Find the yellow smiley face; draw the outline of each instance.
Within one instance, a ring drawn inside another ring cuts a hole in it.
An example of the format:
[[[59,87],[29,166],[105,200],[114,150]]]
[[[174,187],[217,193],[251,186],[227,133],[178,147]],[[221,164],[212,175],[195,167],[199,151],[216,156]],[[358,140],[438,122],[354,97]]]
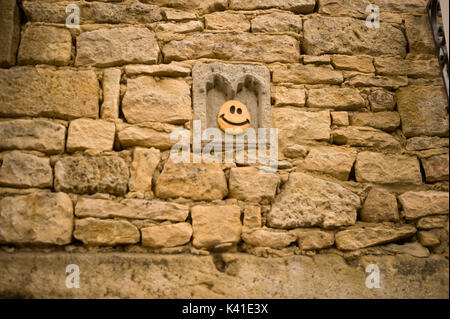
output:
[[[250,127],[251,119],[250,114],[246,106],[242,102],[235,100],[231,100],[224,103],[219,110],[217,120],[220,128],[227,133],[235,135],[240,134],[244,132]]]

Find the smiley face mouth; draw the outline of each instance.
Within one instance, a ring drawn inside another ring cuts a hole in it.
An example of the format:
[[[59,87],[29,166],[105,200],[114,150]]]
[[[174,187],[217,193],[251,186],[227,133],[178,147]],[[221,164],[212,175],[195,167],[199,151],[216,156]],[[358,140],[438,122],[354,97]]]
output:
[[[243,122],[237,123],[232,122],[226,119],[224,115],[226,114],[222,114],[219,118],[220,118],[227,123],[231,125],[238,126],[242,126],[248,124],[250,124],[250,122],[247,118],[247,120]]]

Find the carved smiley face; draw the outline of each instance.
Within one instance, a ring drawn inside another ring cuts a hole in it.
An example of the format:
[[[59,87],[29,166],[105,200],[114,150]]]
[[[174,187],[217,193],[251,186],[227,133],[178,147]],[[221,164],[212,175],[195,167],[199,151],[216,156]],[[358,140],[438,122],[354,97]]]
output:
[[[240,134],[244,132],[250,127],[251,119],[250,114],[246,106],[242,102],[235,100],[231,100],[224,103],[219,110],[217,120],[220,128],[227,133],[235,135]]]

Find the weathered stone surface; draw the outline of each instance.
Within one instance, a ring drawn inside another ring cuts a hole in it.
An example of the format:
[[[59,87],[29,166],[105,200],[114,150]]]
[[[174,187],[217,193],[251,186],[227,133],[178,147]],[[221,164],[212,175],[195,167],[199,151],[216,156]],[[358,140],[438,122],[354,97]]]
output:
[[[397,201],[396,196],[388,191],[378,188],[372,188],[369,193],[364,203],[360,212],[360,217],[362,221],[369,222],[375,222],[373,223],[381,222],[398,221],[399,217]]]
[[[449,215],[449,192],[429,191],[410,191],[403,194],[399,196],[399,200],[401,204],[403,209],[402,214],[407,220],[411,220],[426,216],[433,215]]]
[[[40,116],[56,118],[69,119],[79,117],[98,118],[98,95],[99,87],[97,78],[95,74],[92,70],[76,70],[66,69],[56,70],[48,68],[38,68],[27,66],[25,67],[16,67],[9,69],[0,69],[0,99],[2,103],[0,110],[0,116]]]
[[[380,224],[358,223],[358,224],[347,229],[336,233],[336,245],[339,250],[355,250],[396,241],[410,237],[416,233],[416,227],[409,225],[398,225],[387,223]]]
[[[245,201],[268,203],[272,201],[275,196],[278,184],[280,183],[280,178],[275,174],[262,174],[257,167],[239,167],[230,169],[229,188],[230,188],[229,197]]]
[[[402,88],[397,91],[398,110],[400,114],[402,122],[402,129],[405,136],[409,137],[421,135],[436,136],[448,136],[449,126],[447,108],[448,106],[444,90],[440,87],[424,86],[410,86],[406,88]]]
[[[306,90],[303,88],[288,87],[280,86],[276,86],[273,91],[274,105],[275,107],[282,106],[288,106],[288,105],[301,107],[305,106],[306,100]]]
[[[181,65],[174,63],[169,64],[147,65],[125,65],[125,71],[127,75],[148,75],[164,77],[183,77],[187,76],[191,73],[190,69]]]
[[[378,112],[376,113],[355,113],[350,116],[350,124],[354,126],[367,126],[386,131],[393,131],[400,126],[400,115],[396,112]]]
[[[390,90],[394,90],[408,85],[408,78],[405,76],[376,76],[370,75],[360,74],[351,78],[349,82],[350,86],[361,87],[377,87],[384,88]]]
[[[142,0],[142,2],[147,3],[155,4],[159,6],[168,7],[176,9],[180,9],[192,11],[194,10],[200,13],[209,13],[214,11],[218,11],[225,10],[228,5],[228,0]]]
[[[137,199],[126,199],[121,201],[120,203],[109,200],[101,199],[97,199],[86,197],[82,197],[78,199],[75,209],[75,216],[80,217],[113,218],[118,217],[134,219],[148,219],[156,221],[163,221],[182,222],[186,220],[189,210],[188,206],[175,203],[166,202],[155,200],[150,201]]]
[[[267,216],[268,225],[277,228],[289,228],[304,227],[321,226],[325,228],[329,228],[352,225],[356,222],[356,211],[360,206],[360,200],[358,196],[348,190],[337,184],[304,174],[298,172],[289,174],[289,179],[283,188],[281,192],[275,199],[272,205],[272,209]]]
[[[313,64],[320,65],[327,64],[331,64],[331,57],[327,55],[320,56],[308,55],[303,55],[303,63],[306,64]]]
[[[406,75],[413,78],[428,78],[439,77],[440,73],[439,69],[439,65],[437,59],[431,60],[411,60],[403,59],[395,57],[376,57],[374,61],[374,66],[375,64],[377,74],[384,75]]]
[[[101,118],[111,120],[119,118],[120,89],[121,69],[111,68],[104,70],[103,75],[102,87],[103,93],[103,102],[101,106]]]
[[[252,32],[264,32],[262,33],[271,32],[292,32],[297,33],[302,31],[302,19],[300,16],[290,13],[273,12],[273,13],[258,16],[251,21]]]
[[[179,123],[183,123],[191,119],[191,106],[190,87],[185,81],[178,79],[164,78],[158,81],[155,77],[141,76],[127,81],[127,90],[122,102],[122,110],[128,123],[154,122]]]
[[[422,181],[422,177],[418,158],[406,155],[386,155],[381,153],[369,152],[360,152],[357,157],[355,168],[356,181],[361,182],[366,182],[384,184],[393,184],[397,183],[414,184],[420,184]]]
[[[424,14],[420,16],[409,16],[405,18],[405,29],[407,38],[409,43],[410,53],[415,54],[426,54],[435,55],[435,48],[428,16]]]
[[[441,243],[440,242],[439,238],[435,236],[432,232],[426,231],[419,231],[417,234],[418,239],[421,244],[426,247],[432,247],[437,246]]]
[[[174,163],[170,158],[166,163],[162,172],[156,182],[155,192],[157,197],[162,198],[173,198],[180,197],[189,198],[195,200],[210,200],[221,199],[228,194],[227,182],[224,174],[219,164],[215,163],[205,164],[207,163]]]
[[[304,147],[301,145],[291,145],[293,146],[288,146],[284,151],[284,155],[289,158],[299,158],[299,157],[303,158],[308,154],[308,150]]]
[[[201,248],[213,248],[219,245],[228,244],[236,244],[240,239],[242,228],[240,218],[240,208],[234,205],[214,206],[205,206],[199,205],[191,208],[191,212],[193,232],[193,246]]]
[[[387,245],[383,246],[383,250],[390,252],[392,252],[398,254],[407,254],[415,257],[422,258],[430,256],[430,253],[428,249],[424,247],[419,243],[418,242],[414,242],[412,243],[408,243],[400,244],[402,245],[392,243]]]
[[[345,17],[341,18],[331,17],[322,17],[318,16],[304,21],[304,41],[302,45],[303,50],[308,54],[312,55],[331,54],[356,55],[364,54],[376,56],[385,54],[406,56],[406,40],[401,30],[398,29],[387,23],[381,23],[379,28],[368,29],[364,21]]]
[[[310,89],[308,92],[308,97],[307,106],[314,108],[331,108],[337,110],[358,110],[364,106],[364,100],[357,89],[350,88],[346,88],[328,87],[330,88],[316,89]]]
[[[112,150],[114,142],[115,132],[115,124],[104,120],[80,119],[71,121],[68,130],[68,135],[66,148],[68,152],[72,152],[89,149],[93,149],[105,151]]]
[[[178,40],[184,36],[179,36],[184,34],[203,31],[204,27],[203,22],[199,21],[187,21],[189,22],[175,23],[164,23],[158,24],[156,28],[155,27],[156,35],[157,39],[164,42],[172,40]]]
[[[297,236],[293,233],[285,231],[278,231],[267,229],[256,229],[248,231],[242,233],[242,238],[244,242],[250,245],[258,247],[268,247],[276,249],[281,249],[288,246],[297,239]]]
[[[24,119],[19,119],[15,120],[6,120],[0,121],[0,149],[5,150],[13,149],[32,150],[38,150],[45,153],[52,154],[64,152],[65,136],[66,129],[64,125],[49,120],[39,119],[32,120]]]
[[[333,140],[334,144],[341,145],[346,144],[351,146],[376,148],[383,149],[399,149],[400,145],[399,141],[387,133],[373,128],[367,127],[360,127],[350,126],[348,127],[340,128],[333,130],[332,135]]]
[[[248,205],[244,207],[243,212],[244,213],[243,226],[247,228],[261,228],[262,224],[261,212],[261,208],[260,206],[252,205]]]
[[[194,12],[185,11],[177,9],[169,8],[163,8],[163,12],[167,20],[172,21],[170,20],[176,21],[193,20],[198,18],[198,15]]]
[[[19,43],[20,37],[20,19],[19,8],[15,0],[5,0],[0,3],[0,28],[2,31],[0,34],[0,42],[2,45],[0,48],[0,67],[5,67],[14,65],[16,62],[16,55]]]
[[[136,126],[127,126],[119,128],[117,136],[120,143],[123,147],[132,147],[136,146],[149,148],[154,147],[163,150],[169,149],[178,142],[170,139],[170,132],[156,130],[152,128]]]
[[[70,62],[71,54],[72,38],[68,29],[48,26],[30,25],[25,28],[22,34],[18,56],[18,64],[51,64],[61,66],[66,65]]]
[[[425,159],[421,159],[422,165],[424,169],[427,182],[448,181],[449,179],[449,153],[446,154],[433,156]]]
[[[368,97],[372,112],[391,111],[393,111],[395,107],[396,102],[395,97],[395,95],[387,91],[381,90],[373,90]]]
[[[270,63],[273,62],[297,62],[299,58],[299,43],[295,38],[285,35],[270,35],[243,33],[236,34],[226,33],[200,33],[188,36],[182,40],[168,42],[162,49],[165,62],[206,58],[215,58],[223,60],[246,61],[254,61]],[[218,47],[216,43],[222,43]]]
[[[330,231],[321,230],[320,228],[300,228],[292,230],[297,236],[297,240],[299,247],[303,250],[309,250],[322,249],[330,247],[334,244],[335,238],[334,232]]]
[[[273,77],[272,79],[274,83],[281,83],[286,82],[302,84],[341,84],[343,81],[343,77],[342,72],[336,71],[329,67],[325,66],[303,65],[299,64],[289,65],[285,65],[277,64],[273,66]]]
[[[205,15],[205,25],[206,29],[211,30],[217,30],[240,31],[245,32],[250,30],[250,23],[247,19],[244,14],[233,14],[225,12],[216,12],[211,14]]]
[[[331,112],[332,124],[332,125],[341,126],[348,126],[349,124],[349,119],[348,112],[342,111],[339,111],[335,112]]]
[[[127,221],[121,220],[102,220],[89,217],[90,218],[78,219],[75,220],[75,228],[73,234],[75,238],[81,241],[86,245],[110,245],[112,246],[120,244],[133,244],[139,242],[140,238],[140,233],[136,226]]]
[[[132,27],[121,27],[123,28],[101,29],[83,33],[77,37],[77,56],[75,62],[75,66],[84,66],[88,65],[102,67],[114,66],[132,63],[154,64],[158,62],[159,47],[153,32],[146,28]]]
[[[409,139],[408,138],[406,145],[406,149],[412,151],[417,151],[433,149],[449,147],[449,139],[447,138],[431,137],[414,137]]]
[[[183,245],[189,242],[192,235],[192,226],[188,223],[177,223],[175,224],[158,226],[148,227],[141,229],[142,237],[142,246],[148,246],[154,248],[169,247],[173,247]]]
[[[362,72],[367,73],[371,73],[376,72],[373,63],[373,57],[369,56],[356,56],[336,55],[332,55],[331,60],[333,65],[336,69],[354,71]]]
[[[0,202],[0,242],[5,243],[14,243],[21,244],[38,243],[62,245],[70,243],[72,234],[73,222],[73,212],[72,202],[69,196],[63,193],[45,193],[41,194],[36,194],[8,197],[3,198]]]
[[[127,190],[127,186],[129,175],[128,168],[124,160],[117,156],[95,156],[91,157],[87,156],[75,156],[73,157],[64,157],[57,161],[55,165],[55,190],[74,193],[88,193],[90,194],[98,192],[109,193],[117,195],[123,195]]]
[[[445,225],[448,219],[448,216],[442,215],[436,215],[434,216],[428,216],[420,218],[417,222],[417,228],[420,229],[427,229],[427,230],[435,228],[441,228],[445,227]]]
[[[141,192],[150,191],[152,186],[152,178],[155,171],[159,163],[160,159],[160,151],[154,148],[148,149],[138,147],[133,150],[133,161],[131,165],[130,170],[129,191],[136,191]]]
[[[313,12],[315,5],[315,0],[249,0],[245,1],[235,0],[230,0],[230,9],[235,10],[246,10],[265,9],[276,8],[282,10],[287,10],[292,11],[296,13],[309,13]]]
[[[12,151],[12,152],[5,154],[2,159],[3,161],[0,168],[0,185],[5,186],[23,188],[32,187],[43,188],[52,186],[53,182],[53,174],[49,159],[44,157],[40,157],[18,151]]]
[[[336,147],[328,147],[324,146],[311,149],[303,164],[304,168],[310,171],[324,173],[344,181],[348,180],[350,172],[356,159],[357,152],[353,149],[340,148]]]

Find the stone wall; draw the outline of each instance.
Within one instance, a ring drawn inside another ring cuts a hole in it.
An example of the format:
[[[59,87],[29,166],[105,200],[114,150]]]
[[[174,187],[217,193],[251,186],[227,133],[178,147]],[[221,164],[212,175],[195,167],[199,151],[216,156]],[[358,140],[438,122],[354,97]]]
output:
[[[371,0],[381,8],[380,28],[366,27],[365,0],[101,0],[97,1],[29,0],[0,0],[0,245],[12,258],[25,252],[59,254],[64,252],[91,253],[114,252],[172,254],[181,258],[203,258],[195,255],[250,254],[262,257],[337,255],[350,262],[366,255],[401,255],[444,263],[438,297],[448,295],[449,134],[448,107],[425,9],[427,1]],[[198,62],[263,65],[271,72],[271,126],[279,129],[279,168],[276,174],[261,174],[255,165],[204,163],[175,164],[168,156],[174,143],[169,134],[179,127],[191,130],[194,117],[192,97],[192,67]],[[72,3],[80,8],[80,28],[66,28],[66,6]],[[0,281],[0,293],[7,294],[22,287]],[[36,289],[33,296],[53,296]],[[167,292],[163,297],[186,295]],[[209,291],[198,296],[216,296]]]

